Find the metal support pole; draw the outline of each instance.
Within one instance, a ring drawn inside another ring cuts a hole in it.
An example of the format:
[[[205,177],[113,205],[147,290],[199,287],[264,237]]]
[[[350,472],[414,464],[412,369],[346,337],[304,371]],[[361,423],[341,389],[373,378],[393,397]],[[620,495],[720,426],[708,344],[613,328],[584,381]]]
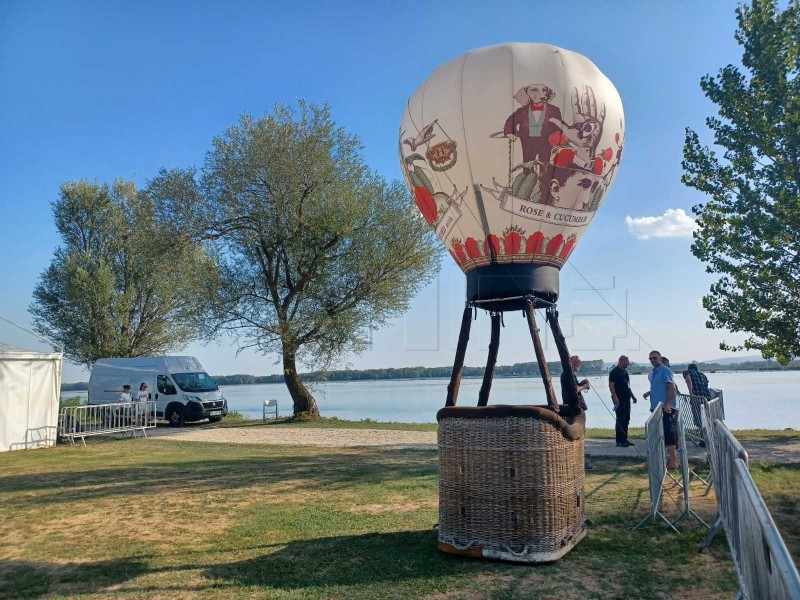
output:
[[[545,388],[549,408],[556,411],[559,411],[559,404],[556,398],[540,338],[539,335],[539,330],[536,325],[533,302],[528,299],[524,310],[533,342],[539,369]]]
[[[491,335],[487,362],[482,385],[479,394],[478,406],[486,406],[488,402],[490,392],[495,368],[499,345],[501,322],[501,313],[493,313],[491,316]]]
[[[466,306],[464,310],[454,364],[450,382],[447,389],[446,407],[455,406],[457,402],[458,395],[462,374],[471,325],[472,317],[472,306]]]

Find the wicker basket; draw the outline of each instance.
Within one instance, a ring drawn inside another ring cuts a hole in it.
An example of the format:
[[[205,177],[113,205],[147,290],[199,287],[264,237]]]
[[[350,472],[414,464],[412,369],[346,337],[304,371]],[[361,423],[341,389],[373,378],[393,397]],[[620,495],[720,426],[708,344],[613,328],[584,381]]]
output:
[[[439,484],[439,548],[447,553],[531,563],[554,561],[563,556],[585,536],[584,475],[584,444],[585,418],[583,412],[571,413],[563,406],[561,416],[544,407],[495,405],[486,407],[452,407],[441,409],[438,414]]]

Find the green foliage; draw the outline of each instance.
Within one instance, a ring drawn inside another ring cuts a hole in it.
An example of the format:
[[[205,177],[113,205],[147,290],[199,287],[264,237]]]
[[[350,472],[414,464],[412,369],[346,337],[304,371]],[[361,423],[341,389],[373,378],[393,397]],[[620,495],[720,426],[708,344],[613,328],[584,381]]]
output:
[[[247,417],[240,412],[236,410],[229,410],[229,411],[225,418],[225,421],[234,422],[239,422],[247,420]]]
[[[694,207],[699,226],[691,251],[708,264],[707,271],[721,276],[702,301],[711,316],[706,326],[751,334],[742,347],[760,350],[765,358],[775,358],[783,364],[800,355],[800,141],[800,4],[794,0],[781,12],[777,0],[754,0],[751,6],[742,5],[736,10],[739,26],[735,38],[743,48],[742,69],[729,64],[715,76],[705,76],[700,83],[706,95],[718,108],[720,116],[708,118],[705,122],[714,135],[714,144],[722,150],[721,156],[702,144],[697,133],[687,128],[682,182],[710,196],[706,203]],[[743,349],[722,344],[721,349]]]
[[[63,183],[59,200],[53,203],[55,222],[64,244],[55,251],[53,261],[40,277],[30,309],[36,332],[63,345],[65,354],[71,361],[89,367],[99,358],[147,356],[182,347],[195,336],[196,322],[201,304],[198,299],[209,293],[209,281],[214,267],[203,249],[187,242],[185,237],[159,220],[149,196],[137,191],[133,183],[117,180],[111,185],[85,181]]]
[[[64,398],[60,398],[59,403],[59,414],[62,408],[71,407],[80,406],[82,403],[81,399],[78,395],[74,397]]]
[[[285,379],[295,403],[295,413],[306,412],[316,417],[314,399],[296,376],[296,360],[323,369],[339,357],[367,349],[371,331],[406,310],[413,295],[438,272],[439,244],[414,207],[403,183],[388,183],[364,164],[359,140],[334,124],[329,108],[301,102],[296,110],[280,105],[260,120],[244,115],[239,124],[215,139],[198,178],[194,170],[163,171],[150,188],[168,219],[194,231],[196,238],[215,241],[221,276],[220,294],[210,303],[205,332],[209,338],[224,330],[236,334],[241,348],[253,348],[265,354],[282,354]]]

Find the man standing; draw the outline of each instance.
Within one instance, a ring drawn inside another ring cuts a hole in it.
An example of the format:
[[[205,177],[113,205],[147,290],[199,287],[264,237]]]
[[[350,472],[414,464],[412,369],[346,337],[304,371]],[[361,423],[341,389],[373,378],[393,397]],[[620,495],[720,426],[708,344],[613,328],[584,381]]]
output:
[[[588,408],[584,398],[582,392],[590,388],[589,382],[585,379],[578,381],[577,373],[581,366],[581,359],[577,356],[570,356],[569,363],[572,369],[572,380],[571,382],[567,372],[563,371],[560,376],[561,380],[562,399],[565,403],[568,396],[566,392],[570,385],[576,387],[579,403],[579,407],[586,412]]]
[[[560,379],[561,379],[562,399],[568,398],[567,391],[573,385],[576,389],[581,410],[586,411],[588,407],[583,397],[582,392],[590,388],[589,382],[585,379],[578,381],[577,373],[581,366],[581,361],[579,357],[575,355],[569,358],[569,363],[572,369],[572,381],[566,371],[562,371]],[[585,465],[585,470],[594,470],[593,464],[586,460]]]
[[[650,351],[649,359],[653,368],[650,379],[651,389],[646,395],[650,397],[650,411],[655,410],[660,402],[662,404],[663,416],[664,442],[669,455],[667,469],[674,469],[680,466],[677,458],[676,447],[675,422],[674,424],[676,390],[673,375],[670,369],[662,364],[660,351]]]
[[[700,402],[699,397],[703,397],[706,401],[710,400],[710,392],[706,375],[700,372],[696,364],[690,364],[687,371],[683,373],[690,395],[690,403],[694,422],[697,427],[701,427]]]
[[[671,371],[671,365],[670,361],[667,357],[663,356],[662,355],[661,362],[663,366],[664,366]],[[675,391],[676,395],[681,393],[677,385],[677,383],[675,383]]]
[[[630,363],[629,358],[624,355],[619,357],[618,363],[611,371],[609,375],[609,387],[614,405],[616,416],[616,447],[629,447],[635,445],[628,440],[628,428],[630,419],[631,399],[635,404],[637,401],[630,388],[630,376],[626,370]]]

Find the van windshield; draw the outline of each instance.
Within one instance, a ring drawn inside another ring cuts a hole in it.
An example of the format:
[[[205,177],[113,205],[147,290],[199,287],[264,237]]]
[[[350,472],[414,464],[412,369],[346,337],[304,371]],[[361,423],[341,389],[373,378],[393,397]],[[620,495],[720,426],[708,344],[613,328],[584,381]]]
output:
[[[173,373],[172,377],[180,389],[186,392],[205,392],[216,391],[219,389],[216,383],[210,376],[203,372],[196,373]]]

